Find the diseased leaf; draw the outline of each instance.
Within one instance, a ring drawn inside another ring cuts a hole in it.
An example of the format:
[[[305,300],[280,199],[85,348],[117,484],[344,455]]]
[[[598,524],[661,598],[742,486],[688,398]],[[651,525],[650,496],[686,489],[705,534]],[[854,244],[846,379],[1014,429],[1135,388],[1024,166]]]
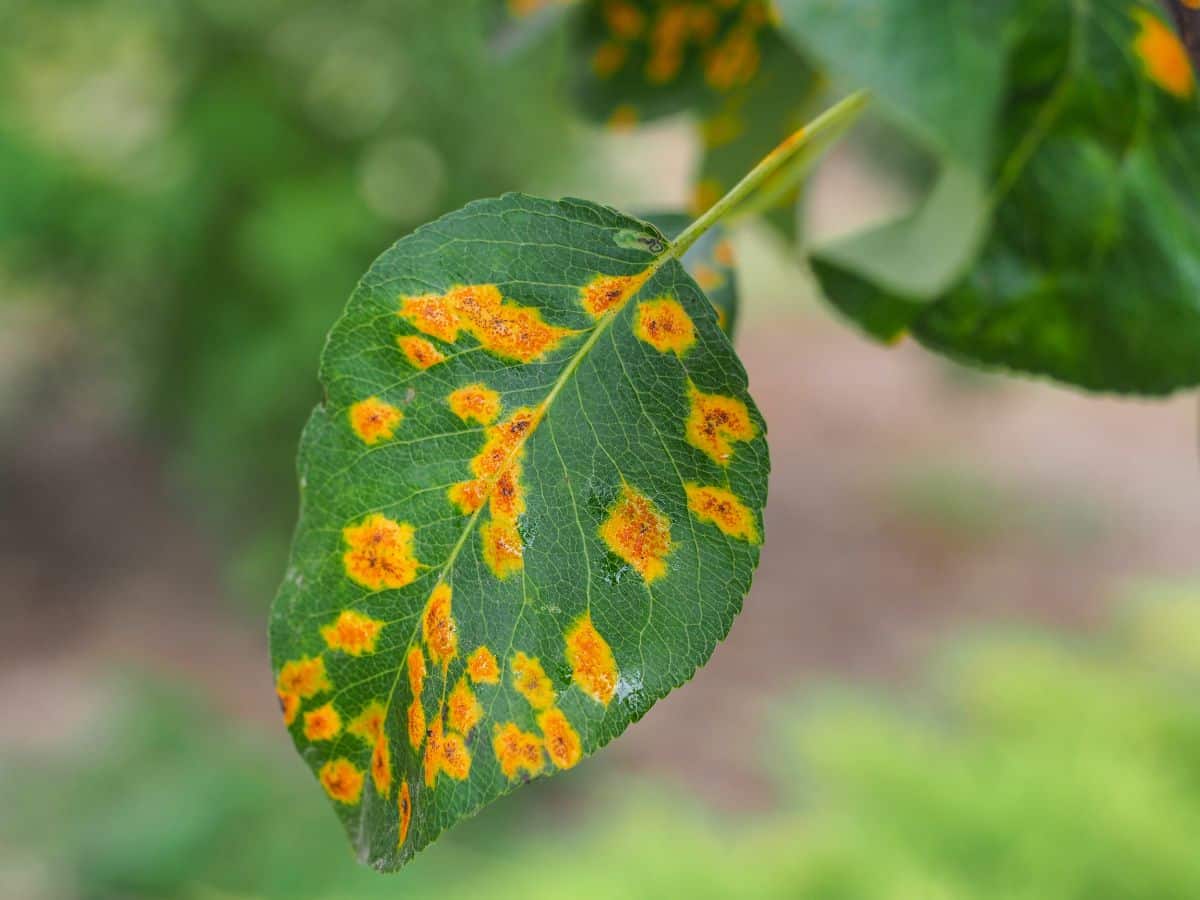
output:
[[[828,299],[874,334],[892,341],[907,331],[926,346],[964,361],[1047,375],[1089,389],[1156,394],[1200,383],[1200,202],[1195,163],[1200,143],[1194,76],[1181,46],[1153,4],[1095,0],[977,3],[970,0],[917,4],[895,0],[782,0],[784,29],[833,74],[872,89],[886,114],[905,127],[941,162],[942,176],[925,204],[910,219],[811,251],[812,266]]]
[[[718,324],[725,333],[733,337],[736,333],[740,304],[733,246],[724,228],[718,224],[703,234],[683,256],[682,261],[686,271],[704,292],[716,310]],[[675,239],[691,222],[691,218],[681,213],[653,213],[643,217],[670,239]]]
[[[270,645],[284,717],[299,751],[329,796],[362,860],[382,870],[397,869],[449,826],[529,779],[569,768],[619,734],[707,659],[739,609],[757,563],[769,466],[763,421],[746,390],[746,376],[704,295],[654,227],[593,203],[511,195],[471,204],[422,228],[386,251],[368,271],[331,334],[320,367],[327,400],[314,411],[302,438],[299,460],[302,508],[288,573],[273,608]]]

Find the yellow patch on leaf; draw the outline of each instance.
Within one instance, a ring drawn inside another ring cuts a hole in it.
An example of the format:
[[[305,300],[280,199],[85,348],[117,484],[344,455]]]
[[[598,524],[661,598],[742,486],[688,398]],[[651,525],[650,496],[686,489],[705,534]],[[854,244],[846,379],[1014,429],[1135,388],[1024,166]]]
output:
[[[673,549],[670,533],[670,522],[666,515],[648,498],[625,485],[620,497],[613,505],[605,522],[600,526],[599,534],[611,551],[631,566],[649,583],[664,575],[667,571],[666,558]]]
[[[439,773],[444,773],[456,780],[463,781],[470,775],[471,756],[462,736],[458,734],[444,734],[440,714],[429,729],[424,759],[424,775],[426,785],[431,788],[436,786]]]
[[[412,804],[410,788],[407,780],[403,780],[399,789],[397,802],[398,810],[398,839],[397,846],[402,846],[407,838],[412,816]]]
[[[397,426],[402,422],[403,411],[373,396],[354,404],[349,408],[348,415],[351,426],[357,436],[366,444],[373,445],[382,440],[391,439]]]
[[[304,714],[304,733],[306,738],[311,741],[324,741],[333,739],[341,732],[342,724],[340,716],[332,704],[328,703]]]
[[[480,383],[476,383],[457,389],[448,396],[448,403],[453,413],[465,422],[472,419],[482,425],[492,424],[498,416],[501,406],[500,394]]]
[[[689,508],[700,520],[714,524],[727,535],[756,544],[759,539],[755,515],[735,494],[723,488],[710,486],[702,486],[689,482],[685,487]]]
[[[513,685],[521,693],[534,709],[545,709],[554,703],[555,691],[539,660],[518,650],[511,663]]]
[[[497,661],[493,653],[485,646],[480,646],[469,657],[467,663],[467,670],[474,683],[498,684],[499,680],[499,670]]]
[[[713,249],[713,257],[716,262],[726,267],[733,267],[735,263],[735,255],[733,246],[728,238],[719,240]]]
[[[407,710],[407,728],[410,744],[414,750],[419,749],[426,734],[426,718],[420,697],[416,696],[412,701]]]
[[[343,536],[348,548],[343,558],[346,573],[352,580],[372,590],[402,588],[413,581],[421,564],[414,556],[413,546],[414,528],[406,522],[396,522],[379,513],[368,515],[360,524],[344,527]]]
[[[445,355],[429,341],[415,336],[399,336],[397,340],[397,345],[411,365],[418,369],[425,370],[445,360]]]
[[[720,465],[728,465],[733,455],[733,443],[749,441],[755,437],[757,430],[744,403],[739,399],[702,393],[693,385],[689,385],[689,398],[691,402],[691,409],[686,425],[686,436],[689,443],[701,450]]]
[[[602,79],[607,79],[620,70],[625,63],[628,53],[627,48],[620,43],[609,41],[600,45],[593,54],[591,62],[592,69],[596,76]]]
[[[371,772],[373,782],[378,793],[385,797],[389,794],[393,776],[389,743],[385,734],[374,743],[371,761]]]
[[[598,275],[586,285],[581,288],[581,302],[585,310],[594,318],[598,318],[609,312],[622,307],[637,291],[647,279],[649,271],[627,276],[618,276]]]
[[[1186,49],[1173,30],[1154,14],[1142,9],[1134,9],[1131,13],[1141,28],[1133,43],[1134,50],[1141,59],[1147,76],[1161,88],[1179,98],[1184,99],[1190,98],[1194,92],[1195,82],[1193,70]]]
[[[614,131],[626,131],[631,130],[638,124],[639,116],[637,108],[631,104],[621,104],[614,108],[606,123],[609,128]]]
[[[328,794],[337,801],[350,805],[357,804],[360,798],[364,780],[364,775],[355,765],[345,758],[338,758],[325,763],[319,773],[319,779]]]
[[[277,694],[279,701],[285,725],[289,727],[293,724],[301,704],[301,700],[297,695],[279,690],[277,690]]]
[[[457,626],[452,614],[452,592],[450,586],[440,582],[431,593],[422,616],[422,637],[429,650],[431,660],[436,664],[447,665],[457,652]]]
[[[680,356],[695,344],[695,332],[693,322],[678,301],[670,298],[663,298],[644,302],[639,305],[633,331],[637,337],[661,352],[672,352]]]
[[[358,656],[364,653],[374,653],[376,646],[376,642],[384,623],[352,610],[344,610],[335,622],[321,628],[321,633],[330,649],[341,650],[353,656]]]
[[[493,749],[502,771],[507,778],[514,779],[522,770],[529,776],[537,775],[543,768],[542,743],[536,734],[521,731],[515,723],[509,722],[495,727],[493,738]]]
[[[410,689],[414,697],[419,697],[422,692],[426,670],[425,656],[419,647],[413,645],[408,652],[406,662]]]
[[[451,729],[463,735],[468,735],[481,719],[483,714],[483,710],[474,692],[471,688],[465,676],[458,680],[447,701],[447,720]]]
[[[386,717],[386,710],[381,702],[377,700],[373,700],[364,707],[360,712],[349,724],[346,729],[348,733],[372,745],[383,737]]]
[[[581,760],[582,752],[580,737],[561,710],[553,707],[538,715],[538,724],[542,732],[545,750],[554,765],[561,769],[570,769]]]
[[[503,580],[523,568],[523,543],[515,524],[511,520],[503,519],[490,521],[481,527],[484,560],[497,578]]]
[[[331,690],[331,685],[326,673],[324,661],[321,657],[305,657],[298,660],[286,662],[281,669],[277,683],[278,693],[293,695],[301,699],[306,699],[324,691]]]
[[[474,336],[485,350],[498,356],[526,363],[534,361],[556,347],[566,337],[576,332],[545,323],[538,309],[503,298],[498,288],[492,284],[455,286],[444,295],[430,295],[402,298],[400,315],[422,332],[448,342],[457,341],[461,330]]]
[[[585,613],[565,635],[566,658],[572,669],[572,679],[586,695],[607,706],[615,692],[618,679],[618,670],[610,646],[594,627],[589,613]]]
[[[431,788],[435,787],[441,764],[441,747],[444,736],[440,712],[425,733],[426,742],[423,760],[424,781],[427,787]]]
[[[725,91],[748,84],[760,67],[761,55],[757,40],[752,30],[744,25],[733,29],[724,40],[707,54],[705,62],[705,78],[709,85],[718,91]]]
[[[603,14],[605,22],[613,35],[622,40],[628,41],[639,37],[645,28],[645,14],[636,6],[627,0],[605,0],[603,7]]]

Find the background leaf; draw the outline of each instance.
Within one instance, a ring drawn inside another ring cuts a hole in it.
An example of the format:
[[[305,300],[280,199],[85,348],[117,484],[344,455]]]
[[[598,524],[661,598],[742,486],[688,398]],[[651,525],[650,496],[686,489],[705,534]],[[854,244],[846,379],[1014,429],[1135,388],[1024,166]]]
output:
[[[718,323],[722,330],[732,338],[736,333],[740,303],[733,245],[728,237],[726,229],[718,223],[702,235],[684,255],[682,259],[685,270],[702,289],[716,310]],[[675,239],[691,222],[691,217],[681,213],[652,213],[642,217],[658,229],[669,239]]]
[[[1098,390],[1161,393],[1200,382],[1200,226],[1194,164],[1200,138],[1193,76],[1178,42],[1152,6],[1100,0],[1091,3],[937,4],[938,15],[914,16],[911,4],[783,2],[784,29],[833,72],[875,90],[885,111],[941,159],[942,176],[924,207],[906,221],[811,251],[814,270],[828,299],[876,335],[891,340],[907,331],[927,346],[967,362],[1003,366]],[[924,39],[914,29],[929,20],[950,29],[939,38]]]
[[[397,868],[451,824],[531,777],[568,767],[617,735],[706,660],[739,609],[758,558],[768,465],[763,422],[746,391],[745,374],[707,301],[653,227],[589,202],[510,196],[470,204],[401,240],[371,267],[330,336],[320,369],[328,400],[313,413],[300,446],[302,510],[289,571],[274,608],[270,638],[280,700],[297,747],[331,797],[362,859],[381,869]]]

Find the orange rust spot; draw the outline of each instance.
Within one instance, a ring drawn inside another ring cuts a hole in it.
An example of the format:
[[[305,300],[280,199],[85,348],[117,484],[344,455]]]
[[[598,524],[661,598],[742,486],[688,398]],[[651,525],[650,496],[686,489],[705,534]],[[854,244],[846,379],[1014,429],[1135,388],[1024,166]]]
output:
[[[426,719],[420,696],[415,696],[407,710],[407,727],[410,744],[414,750],[419,749],[426,733]]]
[[[501,406],[500,395],[495,391],[478,382],[458,389],[451,393],[448,398],[448,403],[453,413],[465,422],[473,419],[481,425],[492,424],[499,414]]]
[[[459,510],[462,515],[471,515],[484,505],[488,498],[489,488],[489,483],[482,479],[474,479],[453,484],[447,491],[448,498]]]
[[[722,239],[713,247],[713,257],[716,262],[725,267],[732,267],[735,263],[735,255],[732,243],[727,239]]]
[[[440,767],[441,771],[458,781],[463,781],[469,776],[471,761],[471,756],[462,736],[458,734],[448,734],[441,741]]]
[[[708,53],[705,62],[705,78],[709,85],[715,89],[725,91],[747,84],[758,70],[760,63],[760,52],[757,41],[752,30],[745,27],[737,27],[717,46]]]
[[[706,292],[710,292],[723,286],[726,280],[724,275],[718,270],[704,263],[698,263],[694,266],[693,277],[699,287]]]
[[[596,319],[615,309],[620,309],[636,292],[648,278],[649,272],[645,271],[636,275],[628,276],[617,276],[599,275],[581,289],[581,302],[586,311]]]
[[[479,646],[470,656],[467,661],[467,671],[474,682],[478,683],[497,684],[499,680],[499,670],[497,661],[493,653],[485,646]]]
[[[430,596],[422,617],[422,637],[428,648],[433,662],[446,666],[457,651],[457,626],[453,617],[451,603],[452,594],[450,586],[441,582],[434,589]]]
[[[744,403],[736,398],[701,393],[694,385],[689,385],[689,398],[691,402],[691,409],[686,425],[686,435],[688,442],[704,452],[720,465],[728,465],[733,455],[733,443],[749,441],[756,435],[757,430]]]
[[[306,738],[311,741],[323,741],[332,739],[340,733],[342,727],[341,718],[332,704],[328,703],[304,714],[304,733]]]
[[[484,711],[464,675],[458,680],[447,701],[447,715],[450,728],[464,735],[468,735],[481,719]]]
[[[426,670],[424,654],[418,646],[412,646],[408,652],[406,662],[410,689],[414,697],[419,697],[422,691]]]
[[[704,178],[699,181],[694,188],[691,206],[691,211],[694,215],[698,215],[708,210],[721,198],[723,191],[721,183],[716,178]]]
[[[373,700],[350,722],[346,729],[348,733],[357,737],[372,745],[383,737],[386,714],[386,710],[380,701]]]
[[[561,769],[570,769],[578,763],[582,755],[582,750],[580,737],[561,710],[552,707],[538,716],[538,724],[542,732],[546,752],[555,766]]]
[[[424,781],[427,787],[433,788],[436,784],[441,762],[441,747],[444,736],[440,712],[438,716],[433,720],[425,733],[426,745],[423,760]]]
[[[607,0],[604,5],[603,10],[604,19],[610,31],[617,37],[623,40],[631,40],[637,38],[642,32],[645,26],[645,16],[641,10],[626,0]]]
[[[424,775],[426,785],[431,788],[436,786],[439,773],[443,772],[455,780],[464,781],[469,775],[471,763],[471,756],[462,736],[458,734],[444,734],[440,715],[433,721],[426,735],[427,740],[424,758]]]
[[[518,650],[511,663],[513,685],[535,709],[545,709],[555,702],[555,691],[538,658],[529,656]]]
[[[667,570],[665,559],[672,549],[669,520],[651,500],[628,486],[624,486],[621,497],[614,503],[605,522],[600,527],[599,534],[611,551],[630,565],[649,583],[665,574]]]
[[[514,522],[508,519],[497,519],[484,524],[481,528],[484,560],[497,578],[503,580],[523,568],[523,542]]]
[[[648,81],[654,84],[663,84],[673,79],[678,73],[682,65],[685,44],[691,31],[692,18],[689,9],[680,5],[664,7],[659,14],[652,31],[650,45],[650,57],[647,63],[645,73]]]
[[[321,628],[321,633],[330,649],[341,650],[353,656],[358,656],[364,653],[374,653],[376,646],[376,641],[384,623],[352,610],[344,610],[335,622]]]
[[[529,776],[537,775],[543,768],[542,743],[537,735],[521,731],[513,721],[495,727],[493,738],[493,749],[502,771],[507,778],[514,779],[522,770]]]
[[[373,396],[354,404],[349,408],[348,416],[353,430],[364,443],[370,445],[393,437],[395,429],[403,419],[403,413],[397,408]]]
[[[407,838],[412,816],[412,805],[410,788],[407,780],[402,780],[397,802],[398,810],[398,846],[402,846]]]
[[[414,336],[401,336],[396,339],[398,346],[413,367],[423,370],[427,369],[445,360],[446,356],[430,342],[422,338]]]
[[[299,710],[301,704],[301,700],[297,695],[276,689],[285,725],[290,727],[293,723]]]
[[[689,24],[691,34],[699,43],[704,44],[711,40],[716,32],[719,23],[716,13],[710,8],[700,5],[696,5],[691,8]]]
[[[627,48],[620,43],[609,41],[600,45],[593,54],[591,62],[592,69],[596,76],[603,79],[611,77],[624,65],[627,57]]]
[[[586,695],[607,706],[614,695],[618,679],[618,671],[614,657],[609,645],[594,627],[589,613],[584,614],[565,635],[566,657],[571,668],[573,681]]]
[[[537,308],[520,305],[503,297],[495,284],[455,286],[443,296],[425,295],[421,297],[402,298],[401,316],[423,332],[449,342],[457,340],[460,330],[473,335],[484,349],[498,356],[528,363],[539,358],[559,344],[561,340],[575,332],[546,323]]]
[[[714,524],[727,535],[753,543],[759,542],[758,530],[754,513],[731,492],[723,488],[687,483],[685,487],[689,508],[700,520]]]
[[[285,663],[280,672],[277,683],[277,691],[282,694],[290,694],[302,699],[307,699],[321,692],[331,690],[331,685],[326,673],[324,661],[321,657],[310,658],[306,657]]]
[[[326,791],[333,799],[349,805],[356,804],[360,798],[364,780],[364,774],[348,760],[344,758],[337,758],[326,763],[319,772],[319,779]]]
[[[621,104],[614,108],[607,121],[607,126],[614,131],[627,131],[633,129],[639,121],[639,115],[636,107],[631,104]]]
[[[389,794],[393,776],[389,743],[384,734],[374,743],[371,761],[371,772],[373,782],[378,793],[385,797]]]
[[[1140,28],[1133,45],[1135,51],[1141,59],[1147,76],[1162,89],[1181,99],[1190,98],[1194,90],[1194,75],[1186,50],[1174,31],[1155,15],[1145,10],[1136,9],[1131,12]]]
[[[404,587],[414,580],[421,563],[414,557],[412,544],[415,531],[409,523],[397,523],[379,513],[368,515],[360,524],[345,527],[342,535],[349,548],[343,557],[346,573],[354,581],[372,590]]]
[[[670,298],[662,298],[643,302],[639,305],[633,331],[637,337],[661,352],[673,352],[679,357],[695,344],[695,329],[692,321],[678,301]]]

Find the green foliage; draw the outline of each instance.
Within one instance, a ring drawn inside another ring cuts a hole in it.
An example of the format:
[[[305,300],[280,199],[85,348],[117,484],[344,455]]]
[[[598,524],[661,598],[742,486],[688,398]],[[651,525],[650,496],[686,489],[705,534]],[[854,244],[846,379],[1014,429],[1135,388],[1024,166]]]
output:
[[[295,435],[319,394],[313,364],[341,300],[377,251],[414,226],[475,198],[525,186],[554,172],[571,154],[565,109],[554,89],[557,40],[500,62],[487,49],[491,3],[357,0],[237,3],[230,0],[107,0],[71,4],[0,0],[0,174],[0,272],[60,310],[104,371],[129,374],[131,403],[148,431],[167,440],[228,549],[245,565],[247,591],[264,596],[277,582],[295,509],[293,467]]]
[[[907,330],[922,343],[958,359],[1046,375],[1093,390],[1162,393],[1200,381],[1200,286],[1194,264],[1200,253],[1200,220],[1192,161],[1200,147],[1200,127],[1192,73],[1178,43],[1148,3],[979,3],[965,1],[951,4],[784,2],[784,28],[835,77],[875,91],[883,112],[938,160],[939,176],[921,208],[913,216],[812,252],[813,268],[828,299],[885,341]]]
[[[727,632],[757,565],[768,464],[763,422],[747,392],[745,374],[707,299],[675,257],[685,250],[650,225],[582,200],[549,201],[513,194],[475,203],[419,229],[382,255],[367,273],[330,335],[320,368],[326,399],[309,420],[300,448],[302,511],[288,574],[274,608],[270,637],[281,702],[298,748],[329,794],[362,858],[380,869],[396,869],[455,822],[531,778],[569,767],[616,736],[704,662]]]
[[[748,822],[743,814],[716,814],[641,781],[576,779],[535,784],[460,827],[405,870],[404,891],[412,896],[562,897],[784,897],[799,900],[936,898],[1062,900],[1156,900],[1200,894],[1200,867],[1192,839],[1200,820],[1200,613],[1195,588],[1145,587],[1108,635],[1066,647],[1029,635],[963,644],[936,672],[934,701],[915,707],[890,697],[871,702],[839,691],[796,707],[775,706],[771,732],[747,746],[774,771],[776,808]],[[190,696],[147,694],[142,687],[122,714],[110,713],[69,756],[41,755],[35,762],[6,756],[0,769],[0,883],[15,896],[295,899],[394,896],[398,886],[354,864],[323,805],[275,755]],[[52,860],[38,887],[16,880],[32,851]],[[563,835],[563,808],[587,810],[570,835]]]

